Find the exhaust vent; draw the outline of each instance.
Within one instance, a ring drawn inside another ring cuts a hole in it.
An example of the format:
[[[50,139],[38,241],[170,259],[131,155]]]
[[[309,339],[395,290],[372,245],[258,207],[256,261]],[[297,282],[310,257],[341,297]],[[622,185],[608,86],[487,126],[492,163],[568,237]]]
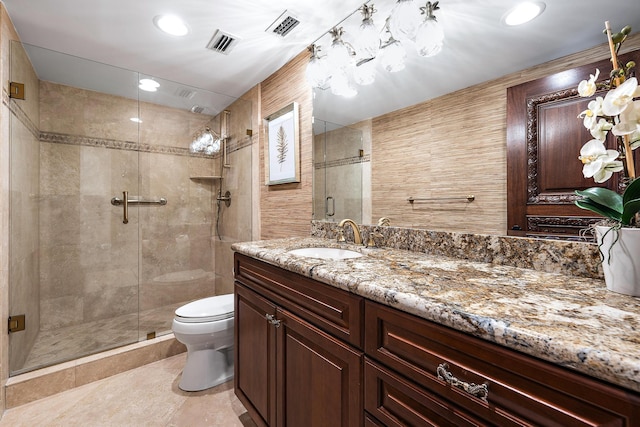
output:
[[[205,110],[206,108],[201,106],[195,105],[190,109],[192,113],[202,114]]]
[[[216,30],[216,31],[206,47],[209,49],[220,53],[227,54],[234,48],[237,43],[239,39],[231,34],[223,32],[220,30]]]
[[[292,14],[285,10],[265,31],[284,37],[290,33],[300,22],[299,20],[295,18]]]
[[[186,88],[178,88],[175,93],[175,96],[186,99],[190,99],[194,97],[196,93],[196,92],[190,89]]]

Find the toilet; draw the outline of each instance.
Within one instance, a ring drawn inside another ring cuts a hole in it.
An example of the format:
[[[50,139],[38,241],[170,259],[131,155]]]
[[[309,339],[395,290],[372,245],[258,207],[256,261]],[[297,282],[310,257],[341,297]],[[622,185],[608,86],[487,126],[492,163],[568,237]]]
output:
[[[233,377],[234,303],[234,294],[226,294],[197,300],[182,306],[177,309],[173,320],[172,329],[176,339],[187,347],[187,359],[179,385],[180,389],[187,391],[197,391],[207,389],[227,381]]]

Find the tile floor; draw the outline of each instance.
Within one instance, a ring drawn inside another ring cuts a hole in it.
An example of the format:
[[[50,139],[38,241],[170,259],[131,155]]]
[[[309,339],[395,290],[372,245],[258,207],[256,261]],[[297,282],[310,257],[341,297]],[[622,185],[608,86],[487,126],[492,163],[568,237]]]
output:
[[[233,381],[199,392],[184,392],[177,387],[186,358],[186,352],[178,355],[156,362],[101,380],[5,411],[0,423],[0,427],[55,427],[60,426],[71,427],[80,426],[103,427],[180,427],[185,426],[256,427],[245,409],[235,396],[233,390]]]
[[[145,340],[147,332],[154,331],[159,335],[170,332],[175,309],[189,301],[185,301],[153,309],[136,314],[118,316],[114,318],[99,320],[71,326],[57,328],[53,330],[40,331],[26,361],[22,367],[11,366],[12,375],[15,375],[63,362],[77,359],[84,356],[97,353],[121,346]]]

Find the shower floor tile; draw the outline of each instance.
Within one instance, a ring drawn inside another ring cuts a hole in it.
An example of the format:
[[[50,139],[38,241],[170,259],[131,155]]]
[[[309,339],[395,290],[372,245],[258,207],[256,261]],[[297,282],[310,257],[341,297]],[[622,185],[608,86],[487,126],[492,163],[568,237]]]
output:
[[[27,359],[21,369],[12,369],[12,375],[18,374],[75,359],[146,339],[147,333],[154,332],[159,335],[170,332],[175,309],[187,302],[181,302],[140,313],[139,320],[137,314],[125,315],[115,318],[89,322],[81,325],[77,325],[45,331],[40,331]]]
[[[210,389],[199,392],[185,392],[179,389],[178,385],[183,367],[186,360],[186,352],[172,357],[30,403],[6,411],[0,422],[0,427],[40,426],[44,427],[65,426],[88,426],[99,427],[113,426],[126,427],[159,426],[174,427],[189,426],[252,427],[256,426],[234,394],[232,381]]]

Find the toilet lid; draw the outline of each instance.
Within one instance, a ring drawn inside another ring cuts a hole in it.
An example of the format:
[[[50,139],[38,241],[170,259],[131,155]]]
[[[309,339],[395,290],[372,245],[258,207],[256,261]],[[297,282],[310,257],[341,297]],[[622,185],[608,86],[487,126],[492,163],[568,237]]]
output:
[[[208,322],[226,319],[233,317],[234,313],[234,294],[223,295],[206,298],[194,301],[178,308],[175,312],[178,321],[190,323]]]

